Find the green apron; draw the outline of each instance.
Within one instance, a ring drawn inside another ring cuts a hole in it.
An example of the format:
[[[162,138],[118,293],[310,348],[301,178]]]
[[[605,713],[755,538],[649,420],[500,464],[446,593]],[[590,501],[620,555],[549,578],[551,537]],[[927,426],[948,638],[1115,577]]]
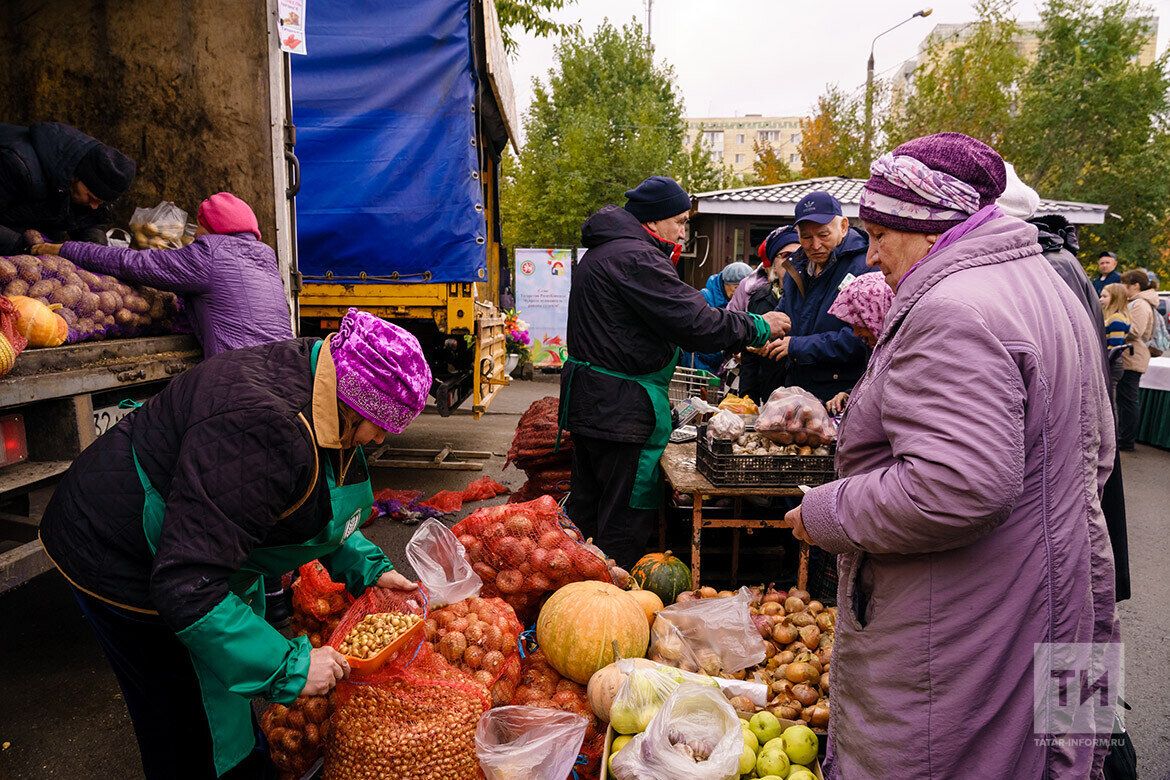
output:
[[[356,530],[372,509],[373,495],[371,481],[338,486],[330,459],[323,459],[333,515],[331,520],[316,537],[302,544],[256,548],[229,581],[230,594],[193,625],[177,633],[188,649],[198,678],[211,733],[216,771],[220,776],[241,762],[256,746],[249,698],[275,694],[290,701],[300,694],[308,666],[309,645],[305,636],[289,641],[263,620],[265,606],[263,576],[279,576],[319,557],[331,571],[343,573],[351,591],[359,592],[391,568],[380,550]],[[151,554],[156,553],[165,518],[165,500],[151,484],[132,449],[135,466],[145,493],[143,524]],[[322,341],[313,346],[311,365],[314,374]],[[273,660],[287,658],[278,671],[272,673]],[[358,455],[364,467],[366,458],[359,447]],[[286,673],[299,665],[300,673]]]
[[[663,485],[660,461],[672,431],[672,420],[669,396],[669,384],[680,358],[681,351],[677,346],[671,360],[659,371],[642,375],[630,375],[604,368],[566,355],[565,364],[572,373],[583,368],[616,378],[637,383],[646,391],[653,409],[655,421],[654,428],[640,453],[635,480],[629,504],[631,509],[656,509],[661,505],[663,494]],[[559,413],[557,445],[559,449],[560,433],[565,428],[574,377],[571,372],[566,387],[564,401]]]

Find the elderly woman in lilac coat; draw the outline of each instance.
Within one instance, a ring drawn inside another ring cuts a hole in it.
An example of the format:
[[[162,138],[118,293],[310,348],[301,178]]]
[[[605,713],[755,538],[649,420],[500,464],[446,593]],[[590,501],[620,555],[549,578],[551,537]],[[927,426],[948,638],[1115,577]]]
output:
[[[230,193],[220,192],[203,201],[197,213],[198,228],[194,242],[178,249],[146,250],[125,249],[71,241],[60,244],[41,244],[34,248],[35,254],[57,254],[92,272],[108,274],[126,282],[143,285],[179,294],[190,311],[193,328],[207,357],[229,350],[249,347],[293,337],[290,312],[275,252],[262,242],[257,218],[248,204]]]
[[[912,140],[876,161],[861,199],[860,216],[870,237],[869,265],[878,267],[896,293],[865,375],[851,395],[838,442],[837,465],[843,478],[810,491],[789,515],[797,535],[839,556],[838,625],[832,665],[833,688],[828,755],[829,778],[1100,778],[1112,702],[1097,723],[1058,730],[1033,719],[1052,713],[1051,700],[1033,693],[1036,650],[1050,643],[1117,643],[1112,558],[1098,496],[1113,462],[1114,440],[1096,333],[1065,286],[1042,256],[1035,228],[998,210],[994,202],[1005,186],[1005,164],[993,149],[962,134],[946,133]]]

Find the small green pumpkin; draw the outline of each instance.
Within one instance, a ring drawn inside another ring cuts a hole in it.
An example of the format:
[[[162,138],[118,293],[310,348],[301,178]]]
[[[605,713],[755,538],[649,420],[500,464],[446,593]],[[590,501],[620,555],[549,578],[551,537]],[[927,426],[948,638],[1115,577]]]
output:
[[[630,572],[632,579],[641,588],[655,593],[665,605],[670,605],[675,601],[679,593],[691,589],[692,585],[690,569],[682,560],[674,556],[670,550],[663,553],[651,553],[644,556],[634,565]]]

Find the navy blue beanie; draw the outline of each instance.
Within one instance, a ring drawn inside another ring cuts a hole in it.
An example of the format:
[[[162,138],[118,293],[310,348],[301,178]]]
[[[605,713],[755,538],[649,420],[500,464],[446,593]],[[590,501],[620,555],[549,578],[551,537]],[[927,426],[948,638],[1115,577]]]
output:
[[[84,183],[95,196],[104,201],[116,200],[128,191],[136,175],[136,163],[117,149],[99,143],[86,153],[78,163],[74,171],[74,177]]]
[[[792,244],[799,244],[799,234],[794,226],[782,226],[772,231],[765,240],[764,245],[765,258],[769,263],[775,260],[776,256],[783,247]]]
[[[624,208],[642,223],[649,223],[676,216],[691,210],[691,198],[674,179],[664,176],[651,176],[636,187],[625,192],[627,200]]]

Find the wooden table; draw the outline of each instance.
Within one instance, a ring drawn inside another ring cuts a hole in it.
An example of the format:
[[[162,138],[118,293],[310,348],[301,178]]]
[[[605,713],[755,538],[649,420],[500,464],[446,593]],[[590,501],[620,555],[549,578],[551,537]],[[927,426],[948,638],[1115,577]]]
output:
[[[781,518],[772,519],[724,518],[703,518],[704,498],[733,498],[733,514],[742,515],[742,499],[746,497],[799,497],[803,492],[798,488],[743,487],[717,487],[695,469],[696,444],[692,442],[683,444],[668,444],[660,462],[666,480],[674,490],[692,496],[692,587],[696,589],[700,586],[700,562],[701,530],[706,528],[760,529],[769,528],[791,528],[792,524]],[[800,544],[797,587],[807,591],[810,548],[803,540]],[[732,562],[733,569],[737,567],[739,538],[736,534],[733,538]],[[665,550],[665,514],[660,521],[660,546]]]

